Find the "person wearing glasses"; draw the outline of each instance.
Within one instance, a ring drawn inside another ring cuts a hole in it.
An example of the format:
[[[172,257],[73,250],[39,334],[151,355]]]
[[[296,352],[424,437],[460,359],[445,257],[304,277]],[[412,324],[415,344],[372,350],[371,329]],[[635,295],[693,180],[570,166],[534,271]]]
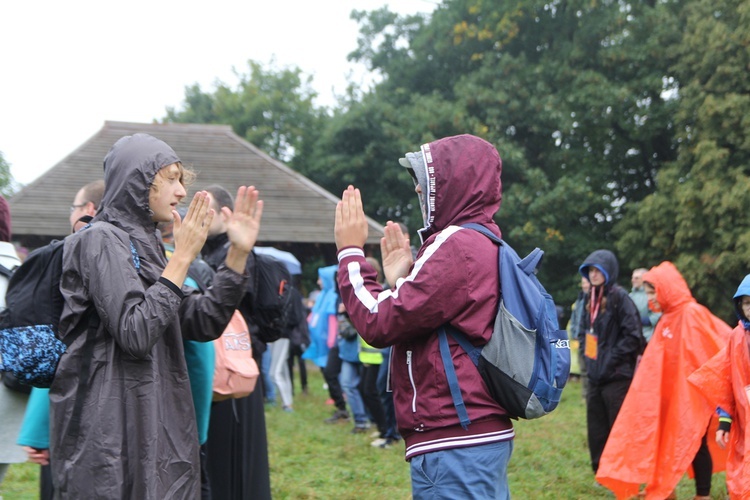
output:
[[[86,222],[81,221],[81,217],[93,217],[98,209],[102,199],[104,192],[105,185],[104,180],[100,179],[87,184],[80,189],[75,196],[73,203],[70,208],[70,219],[71,231],[74,232],[78,229],[77,224],[85,225]]]

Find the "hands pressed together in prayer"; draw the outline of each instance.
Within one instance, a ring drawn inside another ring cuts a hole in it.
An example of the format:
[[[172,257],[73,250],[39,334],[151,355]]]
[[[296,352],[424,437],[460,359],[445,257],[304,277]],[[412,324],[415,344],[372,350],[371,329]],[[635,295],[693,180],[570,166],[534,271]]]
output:
[[[182,219],[177,211],[173,209],[174,225],[173,232],[176,257],[184,256],[187,261],[192,262],[200,252],[207,238],[208,230],[215,215],[214,211],[210,209],[210,202],[208,195],[205,191],[199,191],[193,198],[184,219]]]
[[[364,213],[360,190],[350,185],[343,193],[336,209],[335,226],[334,231],[337,250],[350,246],[363,247],[367,239],[368,233],[368,224]],[[409,240],[403,233],[398,224],[388,221],[385,227],[384,236],[380,241],[384,274],[390,286],[395,286],[396,279],[407,276],[413,261]]]

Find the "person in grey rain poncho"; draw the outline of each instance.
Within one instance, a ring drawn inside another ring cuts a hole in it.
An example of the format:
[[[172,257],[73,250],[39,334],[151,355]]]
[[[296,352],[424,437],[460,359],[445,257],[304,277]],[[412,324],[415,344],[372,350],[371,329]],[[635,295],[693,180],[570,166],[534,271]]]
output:
[[[51,465],[57,498],[191,499],[200,497],[200,468],[198,436],[182,342],[183,334],[193,340],[209,341],[220,336],[246,289],[245,263],[257,237],[263,206],[254,187],[240,187],[229,225],[230,248],[224,265],[219,268],[211,287],[203,294],[182,285],[190,264],[200,252],[213,216],[205,191],[196,194],[183,221],[174,209],[186,193],[184,183],[189,175],[173,150],[165,143],[144,133],[118,139],[104,159],[106,188],[102,204],[90,227],[69,236],[65,243],[61,289],[65,302],[58,335],[70,346],[60,361],[50,392],[51,414]],[[155,224],[174,220],[175,252],[168,263]]]

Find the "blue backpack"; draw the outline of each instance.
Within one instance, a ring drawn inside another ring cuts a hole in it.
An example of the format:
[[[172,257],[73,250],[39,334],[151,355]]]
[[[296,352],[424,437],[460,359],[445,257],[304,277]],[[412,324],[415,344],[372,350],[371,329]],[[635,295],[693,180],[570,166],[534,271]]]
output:
[[[32,252],[23,263],[10,274],[6,296],[6,308],[0,312],[0,371],[4,385],[19,392],[30,393],[31,387],[49,388],[53,380],[57,366],[68,345],[57,338],[59,320],[63,311],[64,301],[60,288],[64,245],[65,239],[54,241]],[[80,328],[87,330],[85,347],[90,350],[94,347],[88,340],[95,332],[101,321],[92,306]],[[131,240],[131,256],[136,270],[140,270],[140,259]],[[84,355],[85,372],[89,369],[90,355]],[[70,343],[76,337],[71,335]]]
[[[438,332],[441,355],[454,404],[463,427],[467,428],[470,423],[452,361],[447,338],[447,333],[466,351],[477,368],[493,398],[514,418],[534,419],[545,415],[556,409],[569,375],[570,365],[570,349],[566,331],[559,328],[556,308],[552,298],[537,279],[535,274],[544,253],[538,247],[522,260],[511,247],[486,228],[478,224],[465,224],[464,228],[478,231],[499,245],[500,299],[491,339],[485,346],[474,347],[462,332],[449,325],[444,325]]]

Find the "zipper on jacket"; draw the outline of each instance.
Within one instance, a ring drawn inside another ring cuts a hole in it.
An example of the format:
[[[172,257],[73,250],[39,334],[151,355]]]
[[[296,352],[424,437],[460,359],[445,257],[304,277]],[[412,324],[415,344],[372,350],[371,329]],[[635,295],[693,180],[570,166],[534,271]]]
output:
[[[417,391],[413,376],[412,363],[412,351],[408,349],[406,353],[407,357],[407,363],[409,378],[413,391],[412,408],[412,412],[415,413],[416,411],[416,403]]]
[[[386,392],[392,393],[393,391],[391,384],[391,373],[394,354],[392,345],[389,349],[389,357],[387,369],[386,388]]]

